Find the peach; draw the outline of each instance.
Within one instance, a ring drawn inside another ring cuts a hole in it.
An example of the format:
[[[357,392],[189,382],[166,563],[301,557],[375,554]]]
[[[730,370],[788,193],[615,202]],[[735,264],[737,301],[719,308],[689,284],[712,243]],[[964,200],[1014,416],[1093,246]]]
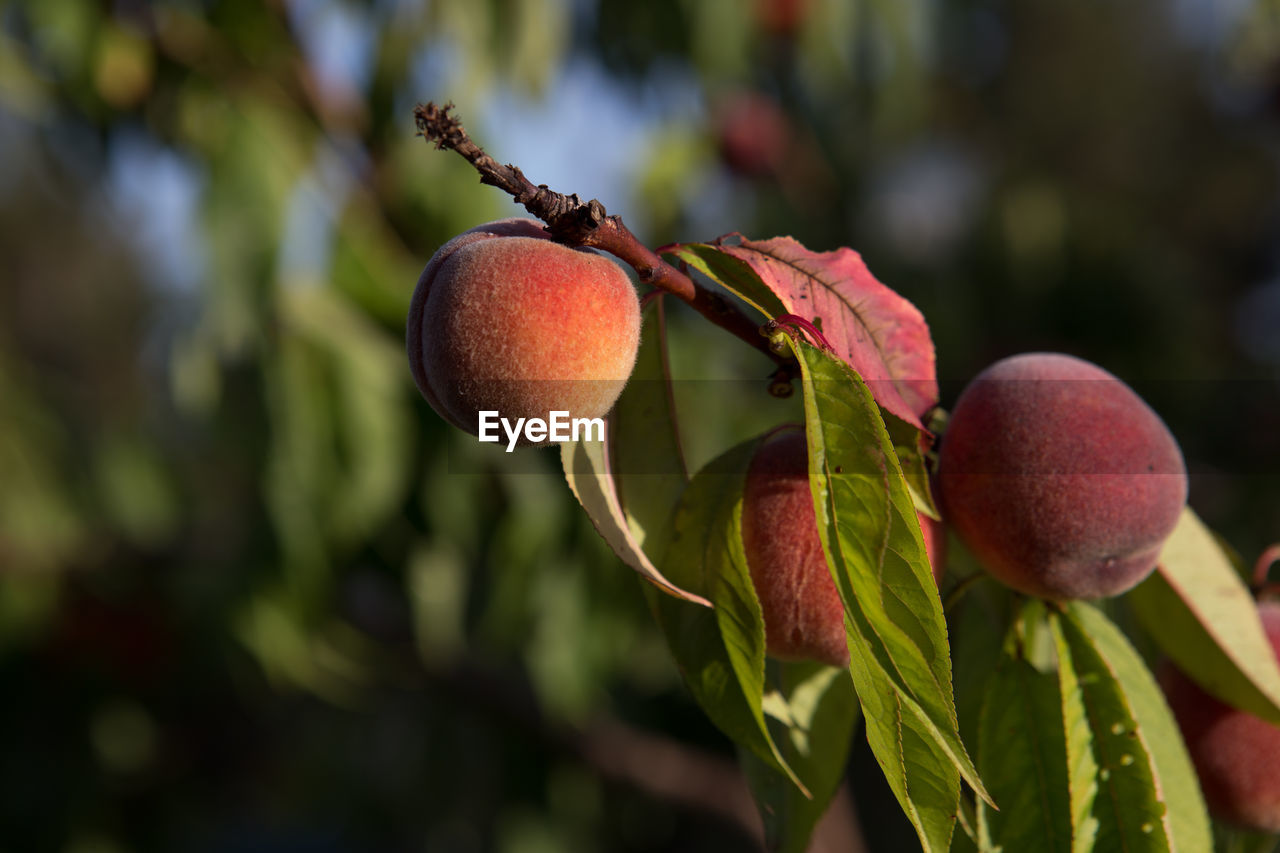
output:
[[[467,231],[442,246],[425,266],[412,299],[406,333],[408,355],[413,376],[422,395],[445,420],[476,435],[480,411],[496,411],[501,418],[547,418],[551,411],[565,411],[573,418],[600,418],[611,409],[632,371],[639,343],[640,315],[637,294],[622,268],[598,253],[554,243],[535,221],[515,218],[493,222]]]
[[[985,369],[962,393],[951,416],[940,450],[937,481],[942,514],[990,573],[1010,587],[1030,595],[1057,600],[1107,597],[1129,589],[1153,571],[1162,544],[1172,531],[1187,500],[1187,475],[1179,446],[1157,414],[1124,382],[1088,361],[1061,354],[1033,353],[1006,358]]]
[[[814,660],[842,668],[849,664],[842,603],[826,562],[819,535],[808,474],[808,448],[803,427],[790,424],[773,432],[760,444],[748,467],[742,505],[742,536],[749,572],[763,613],[767,654],[781,660]],[[942,523],[919,515],[936,583],[942,574],[945,541]]]
[[[1231,707],[1204,691],[1181,671],[1167,663],[1160,671],[1160,682],[1180,727],[1198,776],[1210,812],[1218,819],[1252,829],[1273,833],[1280,832],[1280,728],[1246,712]],[[1280,603],[1265,602],[1259,605],[1258,612],[1274,654],[1280,659]]]
[[[946,527],[944,523],[918,512],[917,517],[921,526],[924,545],[935,583],[940,587],[945,568],[947,556],[947,538]]]
[[[722,160],[729,170],[742,177],[759,178],[774,175],[786,161],[791,144],[791,132],[789,120],[781,106],[776,100],[759,93],[744,91],[735,94],[725,101],[717,111],[716,129],[718,149]]]

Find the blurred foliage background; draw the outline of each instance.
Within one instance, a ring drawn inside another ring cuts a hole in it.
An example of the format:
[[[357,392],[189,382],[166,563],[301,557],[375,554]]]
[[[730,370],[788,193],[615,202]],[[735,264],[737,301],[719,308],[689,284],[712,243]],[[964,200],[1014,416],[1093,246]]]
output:
[[[414,103],[453,100],[472,135],[494,155],[559,190],[598,197],[650,243],[789,233],[816,250],[853,245],[880,278],[919,304],[933,327],[946,406],[966,378],[997,357],[1028,349],[1064,350],[1095,360],[1132,382],[1171,423],[1193,470],[1192,505],[1249,560],[1280,534],[1280,7],[1273,0],[1003,3],[992,0],[377,0],[12,1],[0,6],[0,725],[0,851],[493,851],[753,849],[754,830],[723,741],[685,696],[633,578],[599,541],[558,476],[556,453],[489,454],[447,429],[415,392],[403,356],[403,320],[416,275],[438,245],[472,224],[521,212],[454,156],[434,152],[413,134]],[[692,464],[792,411],[763,396],[768,365],[758,355],[674,305],[669,311]],[[853,774],[870,849],[906,842],[874,773]]]

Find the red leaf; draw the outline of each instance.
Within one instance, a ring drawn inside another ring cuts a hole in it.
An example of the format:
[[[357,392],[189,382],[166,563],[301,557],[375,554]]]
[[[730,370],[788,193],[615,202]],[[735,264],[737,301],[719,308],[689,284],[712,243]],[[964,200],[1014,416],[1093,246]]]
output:
[[[922,430],[921,417],[939,402],[933,342],[923,315],[912,303],[876,279],[856,251],[844,247],[831,252],[812,252],[788,236],[761,241],[744,240],[736,245],[720,244],[719,250],[748,264],[791,313],[813,321],[836,352],[865,380],[880,406]]]

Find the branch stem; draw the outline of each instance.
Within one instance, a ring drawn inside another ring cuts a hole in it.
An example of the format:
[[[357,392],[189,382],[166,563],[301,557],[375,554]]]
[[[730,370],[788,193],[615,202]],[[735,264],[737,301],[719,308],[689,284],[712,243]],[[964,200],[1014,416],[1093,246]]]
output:
[[[641,282],[661,289],[684,301],[704,317],[765,354],[784,370],[793,362],[789,357],[771,350],[758,324],[724,296],[699,284],[688,275],[665,261],[640,241],[617,216],[610,216],[598,200],[583,201],[577,194],[565,195],[551,190],[545,185],[534,186],[517,166],[500,164],[472,141],[458,119],[450,114],[453,105],[429,103],[415,107],[414,115],[419,134],[434,143],[437,149],[453,150],[469,162],[479,173],[481,182],[505,191],[532,214],[546,223],[548,233],[556,240],[567,245],[595,248],[612,254],[635,269]]]

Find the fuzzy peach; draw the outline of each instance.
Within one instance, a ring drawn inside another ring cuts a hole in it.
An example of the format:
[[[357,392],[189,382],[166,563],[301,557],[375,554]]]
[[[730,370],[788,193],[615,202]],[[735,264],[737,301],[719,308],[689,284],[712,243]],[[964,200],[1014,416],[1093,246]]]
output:
[[[1187,500],[1187,477],[1181,450],[1160,417],[1125,383],[1096,365],[1062,354],[1032,353],[1004,359],[987,368],[964,389],[952,413],[940,452],[937,483],[944,516],[991,574],[1013,588],[1033,596],[1061,600],[1112,596],[1131,588],[1150,573]]]
[[[814,660],[844,668],[849,662],[842,603],[827,565],[818,530],[809,479],[807,441],[802,427],[786,425],[763,440],[748,466],[742,506],[742,534],[748,569],[763,613],[767,654],[782,660]],[[935,581],[942,575],[945,542],[942,523],[919,515]]]
[[[638,348],[640,320],[638,298],[628,277],[618,265],[596,252],[568,247],[552,241],[535,221],[516,218],[489,223],[459,235],[439,249],[422,272],[411,303],[406,333],[409,361],[416,384],[429,403],[445,420],[475,435],[478,431],[478,411],[491,410],[503,418],[547,418],[551,411],[566,411],[571,417],[600,418],[611,409],[631,373]]]
[[[937,520],[918,512],[917,517],[921,526],[923,541],[935,583],[940,587],[946,564],[947,556],[947,538],[946,527],[943,521]]]
[[[1206,692],[1173,665],[1166,665],[1160,672],[1160,682],[1184,737],[1210,811],[1218,819],[1245,827],[1273,833],[1280,832],[1280,728],[1246,712],[1233,708]],[[1274,654],[1280,659],[1280,603],[1264,602],[1259,605],[1258,613]]]

